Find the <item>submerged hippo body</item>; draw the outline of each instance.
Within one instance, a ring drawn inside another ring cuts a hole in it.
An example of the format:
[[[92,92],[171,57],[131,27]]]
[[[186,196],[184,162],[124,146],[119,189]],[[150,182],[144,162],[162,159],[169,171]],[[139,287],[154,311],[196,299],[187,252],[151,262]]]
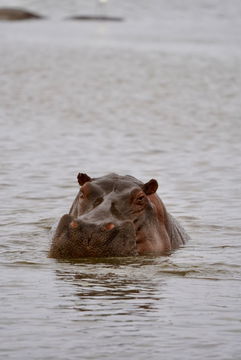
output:
[[[152,179],[145,184],[131,176],[120,176],[116,174],[111,174],[101,177],[92,179],[87,174],[78,174],[78,181],[81,187],[72,205],[69,214],[62,216],[53,237],[49,257],[61,258],[101,257],[112,256],[127,256],[153,254],[165,254],[185,243],[188,236],[176,220],[167,212],[163,203],[156,193],[158,186],[157,180]]]

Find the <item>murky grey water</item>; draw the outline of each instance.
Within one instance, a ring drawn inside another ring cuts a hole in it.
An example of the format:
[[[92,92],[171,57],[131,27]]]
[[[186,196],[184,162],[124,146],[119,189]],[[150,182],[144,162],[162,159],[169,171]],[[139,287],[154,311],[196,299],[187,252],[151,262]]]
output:
[[[129,357],[136,359],[240,359],[241,318],[240,314],[241,278],[240,210],[241,172],[241,30],[240,19],[241,7],[239,1],[124,1],[110,0],[106,10],[98,8],[95,2],[87,1],[47,1],[1,1],[0,5],[21,5],[49,16],[48,20],[17,23],[0,23],[1,209],[0,269],[1,273],[0,354],[3,359],[123,359]],[[169,257],[85,260],[78,263],[62,262],[47,258],[50,226],[69,208],[78,189],[75,178],[80,170],[96,177],[111,172],[134,175],[144,181],[154,176],[160,182],[159,193],[171,213],[178,218],[192,237],[188,245]],[[127,18],[123,23],[84,23],[61,21],[63,17],[78,13],[93,13],[97,11]]]

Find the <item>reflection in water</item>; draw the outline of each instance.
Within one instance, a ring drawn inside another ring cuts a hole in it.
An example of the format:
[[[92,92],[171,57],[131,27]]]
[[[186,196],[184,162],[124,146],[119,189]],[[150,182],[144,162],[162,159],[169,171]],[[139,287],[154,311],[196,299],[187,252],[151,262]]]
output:
[[[149,268],[156,263],[155,259],[144,259],[140,260],[111,258],[113,259],[94,260],[96,259],[83,259],[82,266],[79,262],[71,271],[67,269],[56,271],[57,278],[71,284],[71,293],[74,289],[74,294],[73,304],[67,306],[80,311],[84,311],[86,316],[88,311],[88,316],[120,316],[120,321],[122,315],[143,314],[156,311],[160,305],[161,295],[161,289],[166,283],[160,279],[151,278],[151,271],[148,277],[143,276],[145,267]]]

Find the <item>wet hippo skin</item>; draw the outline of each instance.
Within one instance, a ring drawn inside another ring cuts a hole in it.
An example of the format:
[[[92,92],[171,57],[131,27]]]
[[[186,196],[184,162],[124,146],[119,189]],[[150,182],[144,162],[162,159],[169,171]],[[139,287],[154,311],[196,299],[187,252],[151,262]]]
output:
[[[152,254],[159,255],[166,254],[182,245],[188,240],[188,236],[180,225],[167,211],[163,203],[156,193],[158,186],[157,180],[152,179],[145,184],[130,175],[124,176],[112,174],[97,178],[91,178],[87,174],[79,173],[77,178],[80,188],[68,214],[63,215],[58,224],[52,240],[49,256],[55,258],[105,257],[110,256],[131,256]]]

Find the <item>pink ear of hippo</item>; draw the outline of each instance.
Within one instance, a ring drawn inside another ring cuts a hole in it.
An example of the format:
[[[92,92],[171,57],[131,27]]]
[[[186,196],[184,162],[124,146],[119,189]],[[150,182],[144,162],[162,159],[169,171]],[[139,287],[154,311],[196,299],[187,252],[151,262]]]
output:
[[[158,188],[158,183],[155,179],[151,179],[151,180],[147,182],[147,183],[143,185],[143,191],[144,191],[146,195],[150,195],[156,192]]]
[[[85,184],[86,182],[90,182],[92,180],[88,175],[83,173],[79,173],[77,177],[79,185],[81,186]]]

